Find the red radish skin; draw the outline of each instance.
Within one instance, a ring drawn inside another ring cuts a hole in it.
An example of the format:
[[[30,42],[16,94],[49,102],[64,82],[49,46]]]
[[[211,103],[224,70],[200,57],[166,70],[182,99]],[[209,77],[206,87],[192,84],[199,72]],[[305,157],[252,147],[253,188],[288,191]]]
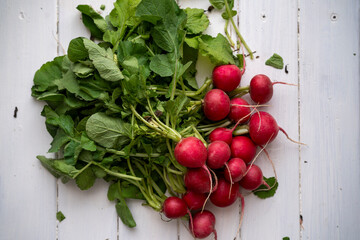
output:
[[[217,240],[217,234],[215,228],[215,224],[216,222],[214,214],[207,210],[202,211],[198,212],[197,213],[193,215],[193,224],[189,223],[189,227],[194,236],[195,237],[201,239],[208,237],[213,232],[215,236],[215,240]]]
[[[229,206],[235,202],[239,195],[239,184],[237,183],[233,183],[232,185],[228,182],[222,177],[218,177],[218,186],[216,190],[212,193],[210,197],[210,201],[216,206],[221,207],[225,207]]]
[[[231,154],[233,158],[240,158],[246,163],[250,163],[255,156],[257,147],[255,144],[251,139],[245,136],[237,136],[233,138],[231,145]]]
[[[208,151],[207,166],[211,168],[212,169],[218,169],[224,166],[225,163],[229,160],[231,155],[231,151],[229,146],[226,142],[220,141],[214,141],[208,145]]]
[[[205,95],[204,100],[203,108],[205,116],[210,120],[214,121],[218,121],[223,119],[229,114],[230,110],[230,100],[227,94],[223,91],[219,89],[212,89]]]
[[[166,217],[170,218],[171,219],[179,218],[185,216],[188,212],[187,206],[185,201],[183,199],[176,197],[169,197],[164,201],[163,206],[163,211]]]
[[[255,103],[262,104],[267,103],[272,98],[273,94],[273,84],[270,79],[270,78],[263,74],[259,74],[254,76],[251,80],[250,85],[250,90],[249,88],[251,98]]]
[[[257,189],[263,182],[263,174],[261,170],[257,165],[253,164],[247,166],[247,172],[246,174],[239,183],[242,188],[243,186],[243,188],[251,191]]]
[[[186,203],[189,209],[192,210],[200,210],[206,201],[207,195],[203,193],[197,193],[192,191],[188,191],[182,198]]]
[[[220,127],[222,128],[217,128],[212,131],[209,136],[209,141],[212,142],[217,141],[221,141],[225,142],[229,145],[231,144],[232,140],[232,132],[234,132],[230,129],[224,128]]]
[[[237,182],[241,180],[246,172],[247,168],[245,163],[242,159],[238,158],[233,158],[229,160],[227,164],[228,166],[228,170],[227,167],[224,171],[224,177],[230,184],[232,179],[232,182]]]
[[[213,83],[215,87],[222,90],[226,92],[228,92],[232,91],[237,88],[240,83],[242,75],[242,73],[240,69],[235,65],[220,65],[222,66],[217,66],[213,71],[212,77],[213,79]]]
[[[251,113],[251,108],[246,100],[245,100],[241,98],[233,98],[230,102],[230,108],[229,119],[233,121],[234,122],[239,122],[239,124],[241,124],[246,122],[249,120]]]
[[[189,137],[182,139],[176,146],[174,152],[175,157],[178,162],[183,166],[190,168],[197,168],[201,167],[205,164],[207,157],[207,150],[204,144],[198,138],[194,137]]]
[[[207,171],[203,168],[196,168],[194,169],[188,169],[187,173],[185,174],[184,181],[186,188],[190,191],[192,191],[198,193],[209,193],[211,188],[210,189],[211,184]]]
[[[279,131],[279,127],[275,119],[269,113],[261,111],[259,111],[259,112],[252,115],[250,119],[249,126],[249,133],[251,138],[255,144],[260,145],[264,145],[269,143],[275,139]]]

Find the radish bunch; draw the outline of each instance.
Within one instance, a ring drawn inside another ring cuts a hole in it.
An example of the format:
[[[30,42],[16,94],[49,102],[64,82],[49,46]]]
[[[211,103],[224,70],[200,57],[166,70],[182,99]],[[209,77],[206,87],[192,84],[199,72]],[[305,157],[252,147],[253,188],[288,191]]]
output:
[[[242,211],[241,222],[244,209],[244,199],[240,192],[240,188],[251,192],[263,185],[270,189],[272,188],[265,182],[261,168],[254,164],[258,147],[265,151],[265,147],[277,137],[279,130],[285,132],[270,114],[256,109],[258,105],[250,105],[245,99],[238,97],[230,99],[231,91],[235,92],[240,82],[243,73],[236,65],[224,65],[214,68],[213,77],[214,88],[206,93],[203,103],[203,111],[205,116],[214,126],[209,133],[207,147],[200,139],[193,137],[182,139],[176,146],[174,154],[177,161],[182,165],[188,168],[184,180],[187,191],[182,198],[188,210],[182,209],[178,210],[184,215],[189,212],[190,218],[190,229],[193,235],[198,238],[205,238],[213,232],[216,238],[215,223],[215,216],[207,210],[202,211],[208,199],[217,207],[226,207],[231,205],[239,198],[241,199]],[[272,83],[266,75],[258,74],[252,80],[248,91],[255,104],[262,104],[268,102],[273,94]],[[235,125],[231,128],[226,128],[219,125],[226,119]]]

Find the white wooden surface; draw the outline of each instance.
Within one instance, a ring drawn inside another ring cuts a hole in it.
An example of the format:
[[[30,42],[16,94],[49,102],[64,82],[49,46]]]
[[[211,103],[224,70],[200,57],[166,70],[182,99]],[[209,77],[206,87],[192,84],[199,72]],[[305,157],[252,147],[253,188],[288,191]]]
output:
[[[250,195],[245,197],[246,205],[244,223],[238,238],[249,240],[267,239],[274,240],[288,236],[292,239],[358,239],[359,225],[357,219],[360,213],[360,106],[359,37],[360,3],[356,0],[337,1],[259,0],[235,1],[240,31],[259,58],[248,62],[248,67],[241,84],[246,86],[254,74],[264,73],[274,80],[298,84],[298,87],[276,85],[271,105],[267,109],[292,138],[305,142],[309,146],[300,148],[287,140],[281,133],[268,148],[276,166],[280,184],[277,194],[273,198],[262,200]],[[186,240],[193,239],[181,222],[164,223],[157,213],[141,205],[139,201],[129,203],[138,225],[136,229],[128,229],[117,219],[114,205],[106,199],[107,184],[99,180],[91,190],[81,191],[72,183],[64,184],[57,182],[39,163],[35,156],[47,152],[51,139],[45,130],[44,120],[40,115],[42,104],[32,99],[30,93],[34,73],[44,63],[62,52],[73,37],[90,35],[82,25],[76,6],[80,4],[90,4],[97,10],[101,4],[106,4],[105,15],[112,7],[112,0],[78,0],[74,1],[60,0],[0,1],[0,70],[1,74],[0,103],[0,239],[58,239],[62,240],[83,239],[177,239]],[[225,209],[216,209],[210,206],[217,218],[216,226],[220,240],[234,239],[239,218],[239,203]],[[280,54],[288,66],[289,73],[268,67],[263,62],[275,52]],[[213,35],[223,31],[223,24],[219,12],[215,10],[208,14],[211,21],[208,33]],[[207,9],[209,5],[207,0],[179,0],[181,7],[195,7]],[[258,161],[266,176],[273,175],[271,167],[262,155]],[[199,80],[212,73],[203,60],[199,65]],[[60,209],[67,217],[59,224],[54,215]],[[15,106],[19,109],[16,119],[12,116]],[[301,227],[299,215],[303,215],[303,223]],[[56,38],[61,44],[58,50]]]

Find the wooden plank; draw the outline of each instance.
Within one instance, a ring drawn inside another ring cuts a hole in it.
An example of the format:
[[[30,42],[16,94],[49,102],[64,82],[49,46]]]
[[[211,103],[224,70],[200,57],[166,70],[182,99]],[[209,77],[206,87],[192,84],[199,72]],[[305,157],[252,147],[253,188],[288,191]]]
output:
[[[302,239],[358,239],[358,216],[360,212],[360,131],[359,84],[360,80],[359,67],[359,28],[360,2],[355,0],[345,1],[300,1],[300,80],[301,140],[310,146],[301,150],[301,191],[303,223]]]
[[[297,1],[289,1],[285,0],[273,1],[259,0],[257,1],[240,1],[238,10],[240,30],[246,41],[259,58],[251,61],[247,58],[248,67],[241,83],[242,87],[247,85],[255,74],[266,74],[273,81],[283,81],[288,83],[297,84],[298,75],[297,58]],[[279,185],[276,195],[272,198],[262,200],[253,195],[245,196],[245,215],[241,233],[241,239],[281,239],[287,235],[291,239],[299,239],[299,159],[298,146],[287,140],[284,135],[280,132],[274,142],[269,144],[268,150],[277,170]],[[261,108],[273,115],[281,127],[294,139],[298,139],[298,88],[293,86],[279,85],[274,85],[274,94],[269,107]],[[265,61],[275,52],[284,58],[284,62],[288,67],[288,75],[283,69],[279,70],[265,65]],[[271,166],[262,153],[256,162],[261,168],[265,176],[274,176]]]
[[[59,180],[58,187],[58,208],[66,215],[66,220],[60,223],[58,229],[59,240],[78,239],[106,239],[113,240],[117,239],[117,235],[118,223],[116,215],[115,205],[107,199],[107,194],[108,184],[102,180],[97,180],[96,184],[90,189],[86,191],[80,191],[74,182],[63,185]],[[66,52],[69,43],[72,39],[81,36],[86,37],[90,37],[90,33],[83,24],[81,20],[81,13],[75,8],[80,4],[88,4],[105,15],[111,10],[113,1],[79,1],[69,1],[61,0],[59,3],[59,41],[61,45],[60,50],[60,55],[63,55],[63,48]],[[106,5],[105,12],[100,11],[101,3]]]
[[[54,37],[56,33],[56,1],[43,0],[25,1],[13,0],[15,1],[2,1],[0,13],[0,67],[1,77],[0,100],[0,131],[1,135],[0,154],[1,163],[0,174],[0,239],[56,239],[56,180],[48,171],[44,169],[36,158],[36,155],[45,154],[50,146],[51,138],[46,131],[44,120],[40,115],[43,105],[32,98],[30,89],[33,83],[34,72],[45,62],[53,59],[56,55],[56,41]],[[16,119],[14,115],[15,106],[18,110]]]

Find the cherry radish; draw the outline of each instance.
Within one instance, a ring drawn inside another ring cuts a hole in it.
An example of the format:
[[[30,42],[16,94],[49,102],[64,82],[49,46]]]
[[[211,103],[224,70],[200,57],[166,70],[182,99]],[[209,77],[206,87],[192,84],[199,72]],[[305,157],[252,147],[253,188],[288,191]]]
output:
[[[217,240],[217,233],[215,229],[215,224],[216,222],[214,214],[207,210],[204,210],[193,215],[193,224],[189,223],[189,226],[190,230],[195,238],[197,238],[202,239],[208,237],[213,232],[215,236],[215,240]]]
[[[179,218],[184,216],[188,213],[188,209],[186,203],[183,199],[176,197],[169,197],[164,201],[163,205],[163,209],[162,210],[166,217],[173,219]]]
[[[212,75],[213,83],[216,88],[223,90],[223,91],[228,92],[232,91],[237,88],[240,83],[242,75],[242,71],[235,65],[222,65],[214,68]]]
[[[241,180],[245,174],[247,169],[246,164],[241,158],[231,158],[227,163],[227,167],[224,171],[224,177],[227,181],[231,183],[233,182],[237,182]]]
[[[212,142],[217,141],[221,141],[225,142],[229,145],[231,144],[232,140],[232,134],[233,130],[231,129],[229,129],[221,127],[219,128],[217,128],[212,131],[209,136],[209,141]]]
[[[174,153],[175,159],[183,166],[190,168],[197,168],[201,167],[205,164],[207,157],[207,150],[203,142],[199,139],[195,137],[186,137],[188,138],[184,138],[178,142],[175,148]]]
[[[205,95],[204,100],[203,108],[205,116],[210,120],[214,121],[218,121],[223,119],[229,114],[230,110],[230,100],[227,94],[223,91],[219,89],[212,89]]]
[[[211,189],[211,183],[208,174],[206,170],[202,168],[195,168],[193,169],[188,169],[187,173],[185,174],[184,181],[186,188],[190,191],[192,191],[198,193],[209,193]]]
[[[238,122],[239,120],[239,124],[241,124],[246,122],[249,120],[251,111],[251,107],[246,100],[245,100],[241,98],[233,98],[230,102],[230,108],[229,119],[234,122]]]
[[[253,164],[247,166],[247,170],[245,175],[239,183],[241,187],[245,188],[244,189],[252,191],[256,189],[261,185],[264,184],[266,185],[263,179],[263,174],[261,170],[257,165]]]
[[[263,74],[258,74],[253,77],[250,82],[250,86],[249,91],[251,99],[256,103],[261,104],[267,103],[272,98],[273,94],[273,86],[274,84],[278,84],[295,85],[287,83],[283,82],[272,82],[269,77]]]
[[[206,201],[207,195],[203,193],[198,193],[191,191],[187,191],[182,198],[185,201],[187,205],[190,210],[200,210]]]
[[[233,138],[230,148],[231,146],[231,154],[233,158],[241,158],[245,163],[249,163],[255,157],[256,153],[257,146],[255,144],[251,139],[245,136],[237,136]]]
[[[223,177],[218,177],[218,186],[216,190],[212,193],[210,197],[210,201],[216,206],[221,207],[225,207],[229,206],[235,202],[238,196],[239,192],[239,184],[237,183],[233,183],[232,185],[226,181]]]
[[[224,166],[225,163],[229,160],[231,155],[231,151],[229,146],[226,142],[220,141],[215,141],[211,143],[210,143],[207,150],[208,150],[208,157],[206,162],[208,167],[212,169],[218,169]]]

